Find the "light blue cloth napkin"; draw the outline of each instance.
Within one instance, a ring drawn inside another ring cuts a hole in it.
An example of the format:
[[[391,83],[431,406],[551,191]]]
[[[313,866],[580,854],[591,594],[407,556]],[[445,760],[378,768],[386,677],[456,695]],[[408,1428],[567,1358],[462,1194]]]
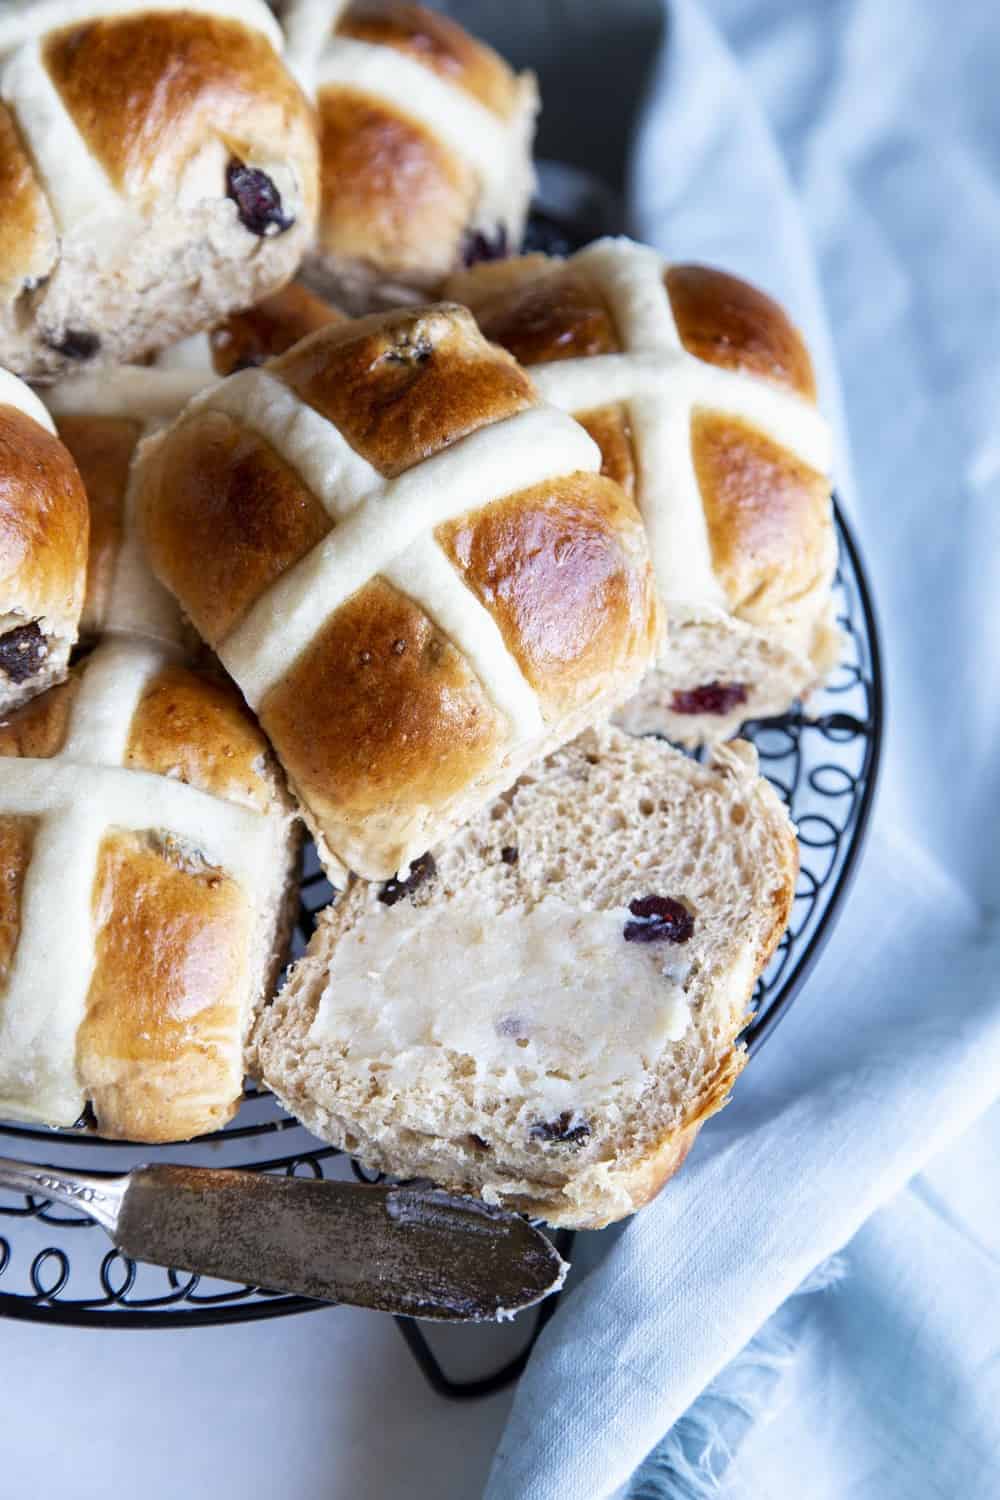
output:
[[[684,1172],[621,1235],[584,1237],[583,1255],[597,1263],[551,1321],[522,1380],[487,1490],[488,1500],[600,1500],[606,1496],[715,1494],[783,1500],[990,1500],[1000,1494],[1000,836],[1000,118],[1000,19],[995,6],[968,0],[829,4],[822,0],[667,0],[667,35],[631,163],[634,230],[674,257],[712,259],[754,278],[789,304],[817,352],[824,403],[839,424],[838,364],[853,446],[855,486],[842,442],[838,481],[859,529],[883,614],[891,724],[875,831],[841,926],[788,1020],[743,1077],[731,1106],[705,1130]],[[833,1289],[784,1303],[815,1267],[844,1245],[843,1277]],[[718,1375],[718,1382],[637,1478],[634,1469]],[[703,1453],[713,1403],[731,1419],[713,1424],[725,1441]],[[731,1363],[766,1322],[763,1339]],[[733,1420],[766,1409],[772,1421]]]

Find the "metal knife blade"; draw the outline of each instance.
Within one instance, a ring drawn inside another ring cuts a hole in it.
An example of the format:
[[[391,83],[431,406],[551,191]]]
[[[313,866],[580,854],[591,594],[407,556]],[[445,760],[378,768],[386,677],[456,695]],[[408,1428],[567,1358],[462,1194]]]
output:
[[[0,1160],[0,1182],[82,1208],[104,1226],[119,1249],[133,1259],[246,1284],[410,1316],[451,1321],[481,1321],[507,1318],[560,1288],[568,1268],[545,1235],[515,1215],[423,1185],[367,1185],[176,1165],[142,1166],[119,1178],[99,1178]]]

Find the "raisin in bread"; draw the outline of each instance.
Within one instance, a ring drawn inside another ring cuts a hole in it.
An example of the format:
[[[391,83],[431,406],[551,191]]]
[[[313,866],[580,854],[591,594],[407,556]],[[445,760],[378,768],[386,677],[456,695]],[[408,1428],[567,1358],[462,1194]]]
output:
[[[322,917],[310,947],[256,1027],[249,1065],[312,1131],[381,1171],[427,1179],[568,1226],[597,1228],[645,1204],[681,1164],[701,1123],[724,1104],[747,1055],[737,1039],[748,1015],[753,985],[787,925],[798,867],[794,829],[773,789],[759,777],[754,749],[739,741],[718,750],[713,765],[702,766],[663,743],[609,729],[590,733],[534,768],[433,857],[416,862],[408,879],[379,886],[358,882]]]

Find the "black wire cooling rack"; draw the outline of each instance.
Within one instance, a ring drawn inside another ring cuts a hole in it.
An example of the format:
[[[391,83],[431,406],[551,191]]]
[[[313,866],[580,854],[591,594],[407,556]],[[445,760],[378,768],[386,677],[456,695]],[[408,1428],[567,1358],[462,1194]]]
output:
[[[844,638],[843,664],[811,703],[782,717],[748,724],[744,732],[756,745],[763,770],[785,800],[798,827],[802,859],[791,924],[755,994],[756,1017],[744,1035],[752,1052],[770,1035],[800,989],[831,932],[859,858],[875,792],[883,729],[883,697],[877,625],[863,566],[848,525],[838,507],[836,515],[840,549],[835,598]],[[102,1231],[87,1219],[38,1198],[0,1193],[0,1314],[54,1324],[126,1328],[194,1327],[292,1314],[321,1306],[298,1297],[217,1283],[196,1276],[135,1264],[108,1247]],[[241,1112],[228,1128],[183,1147],[130,1147],[101,1140],[82,1131],[57,1132],[0,1124],[0,1151],[71,1170],[116,1173],[154,1157],[290,1174],[368,1178],[361,1167],[334,1149],[320,1145],[266,1095],[248,1087]],[[448,1377],[419,1324],[400,1318],[399,1329],[429,1382],[442,1395],[465,1399],[490,1393],[517,1377],[557,1300],[548,1298],[537,1314],[525,1347],[491,1376],[465,1382]],[[307,857],[295,951],[300,952],[312,930],[315,913],[330,899],[330,891],[311,850]],[[568,1256],[573,1237],[563,1234],[556,1241]]]
[[[759,1049],[798,994],[835,923],[860,855],[874,797],[883,733],[883,695],[877,624],[863,565],[847,521],[836,507],[839,556],[835,598],[844,638],[843,661],[823,691],[781,718],[749,723],[742,731],[757,747],[762,770],[786,802],[800,834],[801,864],[791,923],[754,995],[755,1018],[744,1034],[751,1053]],[[227,1285],[184,1273],[135,1264],[108,1246],[103,1232],[89,1220],[42,1199],[0,1192],[0,1314],[49,1324],[112,1328],[189,1328],[287,1315],[328,1305],[259,1288]],[[240,1112],[229,1127],[184,1146],[134,1147],[103,1141],[83,1130],[56,1132],[0,1123],[0,1152],[67,1170],[110,1175],[155,1158],[296,1175],[355,1177],[372,1182],[359,1164],[319,1142],[279,1109],[272,1097],[248,1086]],[[617,225],[619,208],[595,180],[557,164],[542,164],[543,195],[558,213],[535,213],[525,247],[563,253]],[[519,1351],[489,1376],[465,1381],[449,1377],[419,1324],[398,1318],[402,1336],[430,1384],[442,1395],[462,1400],[490,1394],[517,1378],[559,1299],[550,1297],[538,1310]],[[331,892],[311,848],[306,857],[293,956],[302,951]],[[555,1239],[568,1259],[573,1236],[562,1232]]]

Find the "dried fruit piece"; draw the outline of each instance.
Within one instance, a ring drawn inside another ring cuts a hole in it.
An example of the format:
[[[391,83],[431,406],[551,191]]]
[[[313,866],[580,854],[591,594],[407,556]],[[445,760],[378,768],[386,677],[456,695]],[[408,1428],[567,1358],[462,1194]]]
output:
[[[48,654],[47,642],[37,622],[31,622],[0,635],[0,670],[14,683],[22,683],[36,673]]]
[[[693,715],[700,714],[723,715],[747,701],[748,691],[745,684],[712,682],[692,689],[674,691],[671,705],[672,711],[679,714]]]
[[[693,933],[694,921],[690,912],[681,902],[672,898],[655,895],[649,895],[630,902],[629,910],[635,920],[626,922],[624,929],[625,940],[630,942],[647,943],[666,941],[679,944],[687,942]]]
[[[502,862],[509,866],[515,866],[518,862],[519,856],[519,852],[517,848],[513,846],[506,846],[501,849],[500,855]]]
[[[377,898],[382,904],[393,906],[406,897],[412,895],[415,890],[436,872],[436,864],[430,853],[425,853],[410,864],[410,872],[404,881],[394,876],[382,886]]]
[[[392,346],[385,350],[384,358],[390,363],[408,366],[421,365],[430,359],[434,352],[434,345],[425,331],[420,329],[414,330],[406,329],[399,333]]]
[[[294,218],[286,215],[283,210],[281,195],[271,178],[259,169],[249,167],[237,159],[232,157],[226,171],[227,195],[235,202],[240,220],[251,233],[260,236],[273,236],[287,231],[294,224]]]
[[[535,1140],[565,1144],[580,1144],[591,1136],[591,1129],[586,1119],[580,1119],[575,1111],[565,1111],[554,1121],[542,1121],[531,1125],[530,1137]]]
[[[100,350],[101,345],[100,338],[90,330],[66,328],[59,338],[45,338],[48,347],[70,359],[82,362],[94,358]]]
[[[504,223],[498,223],[492,236],[482,230],[466,230],[463,236],[461,251],[462,264],[467,268],[479,263],[506,258],[510,252],[507,228]]]

